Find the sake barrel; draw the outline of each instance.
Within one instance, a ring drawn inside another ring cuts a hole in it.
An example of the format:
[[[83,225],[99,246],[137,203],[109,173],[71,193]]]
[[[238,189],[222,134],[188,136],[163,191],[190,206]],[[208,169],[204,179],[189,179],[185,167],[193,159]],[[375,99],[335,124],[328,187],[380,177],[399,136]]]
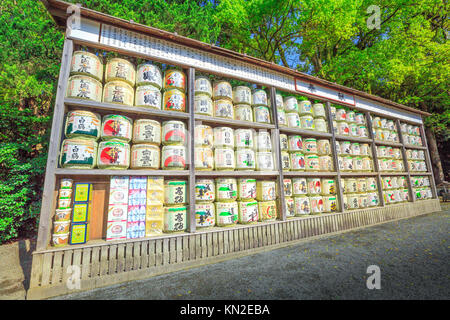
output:
[[[387,119],[383,118],[380,118],[380,128],[384,129],[388,129],[387,126]]]
[[[320,139],[318,140],[317,141],[317,151],[318,155],[330,155],[331,153],[331,148],[330,141],[326,139]]]
[[[147,144],[134,144],[131,148],[131,169],[159,169],[160,163],[160,150],[158,146]]]
[[[177,170],[181,170],[185,169],[186,165],[186,150],[185,146],[175,145],[167,145],[162,147],[161,158],[161,167],[166,170],[170,169]]]
[[[285,151],[281,151],[281,160],[282,170],[285,171],[289,171],[291,169],[291,165],[289,153]]]
[[[340,122],[341,121],[346,121],[347,119],[346,114],[346,110],[343,108],[336,108],[336,121]]]
[[[215,187],[214,180],[210,179],[197,179],[195,185],[195,198],[196,202],[200,202],[213,201],[215,200]]]
[[[285,207],[286,217],[289,218],[294,217],[295,215],[295,204],[294,199],[290,197],[286,197],[285,200]]]
[[[196,170],[213,170],[214,168],[214,160],[213,151],[211,147],[195,147],[194,150],[194,165]]]
[[[331,120],[332,119],[334,121],[336,121],[336,107],[332,105],[330,105]]]
[[[385,140],[384,133],[382,129],[378,128],[375,131],[375,139],[381,141]]]
[[[335,135],[339,134],[338,133],[337,121],[333,120],[332,123],[332,129]]]
[[[85,51],[74,51],[72,57],[70,71],[70,75],[86,75],[92,77],[101,82],[103,81],[103,64],[100,58],[96,55],[92,53]]]
[[[281,151],[288,151],[289,149],[289,145],[288,138],[286,134],[281,134],[279,135],[280,139],[280,145]]]
[[[214,133],[213,135],[213,130],[210,126],[206,125],[196,125],[194,131],[194,145],[200,147],[198,146],[209,147],[213,147],[214,143],[213,144]]]
[[[234,149],[234,131],[232,128],[226,127],[216,127],[213,129],[214,133],[214,147],[216,148],[220,147],[225,148],[229,148]]]
[[[268,101],[267,94],[264,90],[260,89],[257,89],[253,91],[252,96],[252,106],[268,106]]]
[[[319,171],[332,172],[334,168],[333,163],[331,156],[320,156],[318,157],[319,161]]]
[[[256,166],[256,164],[255,153],[253,149],[237,149],[235,152],[235,169],[238,170],[255,170]]]
[[[313,111],[311,102],[307,100],[304,100],[299,102],[299,111],[298,111],[300,115],[307,115],[312,117],[313,115]]]
[[[320,178],[308,178],[307,181],[307,186],[308,194],[311,195],[320,195],[322,191],[321,180]]]
[[[204,76],[199,76],[195,78],[194,91],[195,95],[199,95],[203,94],[209,97],[212,97],[212,85],[208,77]]]
[[[152,85],[144,85],[136,88],[135,99],[135,105],[139,107],[146,107],[161,110],[162,106],[162,96],[160,90]]]
[[[323,212],[327,213],[336,212],[337,210],[337,200],[336,196],[324,196],[322,197],[323,201]]]
[[[314,104],[313,105],[313,113],[315,118],[322,118],[326,119],[326,114],[324,105],[321,103],[316,103]]]
[[[360,144],[360,155],[363,156],[371,156],[371,150],[369,146],[370,145],[363,143],[365,144]]]
[[[278,109],[277,112],[278,118],[278,122],[279,126],[288,126],[286,114],[284,110],[280,109]]]
[[[277,209],[276,202],[274,201],[261,201],[263,202],[258,202],[259,220],[260,221],[275,221],[277,216]]]
[[[256,152],[256,170],[261,171],[271,171],[275,170],[275,168],[273,156],[272,152],[258,152],[260,151]]]
[[[320,118],[314,118],[314,127],[316,131],[323,132],[328,132],[327,123],[324,119]]]
[[[235,105],[235,119],[237,120],[244,121],[248,121],[253,122],[253,111],[251,106],[247,105],[239,104],[241,105]]]
[[[231,170],[231,171],[235,170],[236,166],[234,150],[232,149],[220,147],[216,147],[214,151],[214,161],[216,170]]]
[[[340,171],[344,171],[344,160],[342,156],[338,156],[337,159],[338,157],[338,166]]]
[[[379,204],[379,197],[377,193],[375,192],[371,192],[369,193],[368,194],[368,205],[369,207],[378,206]]]
[[[310,199],[311,213],[314,214],[322,213],[324,209],[323,206],[323,201],[322,196],[311,196]]]
[[[99,114],[81,110],[74,110],[67,113],[64,133],[67,138],[88,138],[96,140],[100,137],[100,131],[101,119]]]
[[[238,219],[239,223],[244,224],[252,224],[257,222],[259,218],[258,209],[258,202],[256,201],[239,201],[238,204],[239,211],[238,214]]]
[[[96,166],[97,162],[97,144],[94,140],[84,139],[67,139],[62,142],[59,164],[62,168],[85,169],[92,169]]]
[[[349,135],[350,133],[350,131],[348,123],[344,121],[337,121],[337,126],[338,134],[341,135]]]
[[[187,181],[183,180],[166,180],[164,183],[164,193],[165,201],[164,199],[165,204],[175,205],[176,204],[184,204],[188,202],[187,199]]]
[[[309,197],[305,196],[301,196],[297,197],[294,197],[295,215],[296,216],[302,216],[311,214],[311,208],[310,201]]]
[[[168,89],[164,92],[163,97],[163,110],[170,111],[185,112],[186,110],[186,97],[184,92],[178,89]]]
[[[353,163],[353,157],[349,156],[345,156],[347,157],[343,157],[343,171],[352,171],[354,170]]]
[[[396,176],[392,176],[391,179],[392,184],[392,188],[397,189],[395,188],[399,188],[398,181],[397,177]]]
[[[284,110],[284,105],[283,98],[280,93],[279,95],[278,92],[275,96],[276,103],[276,107],[280,110]]]
[[[186,130],[184,122],[175,120],[168,121],[164,121],[162,124],[162,145],[184,145],[186,142]]]
[[[215,224],[215,207],[214,203],[196,203],[195,207],[196,227],[198,228],[202,228],[213,227]]]
[[[383,158],[387,157],[387,153],[386,146],[377,146],[377,155],[379,158]]]
[[[384,176],[382,177],[383,189],[389,189],[393,188],[392,183],[392,178],[389,176]]]
[[[99,169],[125,169],[129,168],[130,164],[130,148],[129,144],[119,141],[112,140],[108,141],[104,141],[100,142],[98,149],[98,154],[97,158],[98,164]]]
[[[127,82],[130,86],[134,86],[136,82],[136,70],[134,65],[129,61],[125,59],[119,58],[113,58],[108,60],[105,71],[105,80],[107,83],[111,81],[119,80]]]
[[[358,188],[357,179],[353,178],[348,178],[350,179],[346,179],[345,184],[345,191],[348,193],[356,193],[358,192]]]
[[[213,98],[214,100],[219,99],[227,99],[232,100],[233,96],[232,95],[232,88],[230,83],[226,81],[217,81],[213,83]]]
[[[234,108],[231,100],[225,99],[219,99],[214,101],[214,116],[217,117],[229,119],[234,119]]]
[[[103,101],[102,100],[103,86],[101,82],[91,77],[83,75],[74,75],[68,78],[68,85],[66,93],[66,97],[70,98],[93,100],[99,102]]]
[[[362,171],[371,171],[373,170],[372,161],[369,157],[362,157]]]
[[[304,116],[300,116],[300,126],[302,129],[309,130],[315,130],[314,122],[314,118],[310,115],[302,115]]]
[[[361,157],[353,157],[353,170],[356,171],[363,171],[363,158]]]
[[[365,125],[357,125],[357,136],[360,137],[364,138],[368,138],[368,131]]]
[[[358,128],[356,124],[357,123],[349,123],[349,132],[351,136],[356,137],[358,136]]]
[[[292,180],[290,179],[283,179],[283,189],[285,197],[289,197],[293,195],[293,191]]]
[[[333,179],[326,178],[322,178],[321,181],[321,193],[322,195],[326,195],[335,194],[336,192],[336,181]]]
[[[235,148],[240,149],[245,148],[254,149],[256,144],[255,141],[254,133],[252,129],[236,129],[234,132],[235,144]]]
[[[287,126],[293,128],[300,128],[300,118],[298,114],[296,113],[288,113],[287,112],[286,117]]]
[[[351,152],[352,155],[359,156],[361,153],[360,144],[356,142],[354,142],[350,144],[350,148]]]
[[[387,129],[383,129],[383,136],[385,141],[392,141],[391,136],[391,131]]]
[[[213,103],[211,98],[207,95],[202,93],[203,94],[199,94],[195,95],[194,100],[194,113],[202,115],[213,116]]]
[[[396,128],[393,120],[387,120],[386,125],[388,129],[392,131],[396,130]]]
[[[308,194],[308,184],[306,178],[294,178],[292,179],[292,183],[293,195],[295,196],[300,195],[304,195]]]
[[[110,139],[118,140],[126,142],[130,141],[132,137],[132,119],[125,116],[119,115],[105,115],[103,118],[101,130],[101,136],[102,140],[112,140]]]
[[[231,202],[217,202],[215,203],[216,209],[216,222],[217,226],[222,227],[232,226],[236,224],[238,221],[238,204],[235,200]]]
[[[271,121],[269,108],[264,106],[255,106],[254,108],[253,106],[254,116],[254,121],[260,123],[270,123]]]
[[[145,63],[138,65],[137,69],[136,82],[137,86],[145,86],[150,85],[162,90],[162,73],[159,67],[153,64],[149,63]]]
[[[358,209],[359,207],[359,195],[357,194],[348,194],[346,195],[348,208],[350,210],[354,209]]]
[[[252,93],[250,88],[246,86],[238,86],[234,88],[232,93],[233,97],[233,103],[236,104],[244,104],[251,105],[252,101]]]
[[[368,206],[368,197],[366,193],[365,193],[358,195],[358,207],[361,208],[367,208]]]
[[[342,154],[340,144],[341,146],[341,141],[340,143],[337,139],[335,142],[336,152],[337,155],[341,155]]]
[[[272,149],[272,142],[270,134],[268,131],[264,131],[260,130],[256,133],[256,149],[259,151],[271,151]]]
[[[186,206],[164,206],[164,232],[168,233],[179,232],[185,231],[187,227],[187,210]]]
[[[276,185],[275,181],[263,180],[258,180],[256,183],[256,199],[259,201],[269,201],[276,200]]]
[[[380,117],[376,116],[377,117],[373,117],[372,120],[372,124],[373,128],[381,128],[381,121]]]
[[[224,202],[229,201],[233,201],[237,199],[237,193],[238,189],[237,180],[234,178],[217,178],[216,181],[216,201]]]
[[[133,129],[133,143],[146,143],[153,144],[159,146],[161,143],[161,124],[157,121],[149,119],[139,119],[134,122]]]
[[[295,97],[289,96],[291,97],[286,97],[284,100],[284,108],[287,114],[288,113],[297,113],[298,115],[299,108],[297,99]]]
[[[364,114],[362,113],[355,113],[355,120],[356,124],[361,125],[365,125],[366,121],[365,120]]]
[[[242,201],[245,201],[255,199],[257,195],[257,190],[256,179],[239,178],[237,181],[238,191],[237,195],[238,194],[237,198]]]
[[[356,123],[355,114],[355,112],[353,111],[348,111],[346,114],[346,121],[350,123]]]
[[[306,138],[304,141],[303,145],[303,149],[305,154],[317,154],[317,139],[313,138]]]
[[[367,184],[367,179],[365,178],[357,178],[357,192],[359,193],[363,193],[368,191]]]
[[[297,152],[299,151],[290,153],[291,165],[291,169],[295,171],[304,171],[306,167],[305,156],[302,152]]]
[[[183,71],[176,69],[170,69],[165,71],[164,78],[163,86],[165,91],[172,91],[173,89],[180,90],[184,95],[184,93],[186,89],[186,76]]]

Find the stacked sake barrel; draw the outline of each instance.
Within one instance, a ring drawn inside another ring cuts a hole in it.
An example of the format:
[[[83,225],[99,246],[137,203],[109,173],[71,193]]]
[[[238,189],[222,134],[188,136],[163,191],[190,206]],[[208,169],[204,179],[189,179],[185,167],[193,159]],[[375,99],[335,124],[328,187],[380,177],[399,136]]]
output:
[[[326,178],[308,178],[300,177],[302,178],[283,179],[286,211],[286,217],[301,216],[315,214],[336,212],[338,207],[336,195],[336,183],[334,179]]]
[[[394,120],[392,120],[376,116],[372,118],[372,123],[373,135],[376,140],[382,141],[395,142],[399,143],[399,138],[396,126]]]
[[[328,132],[328,127],[326,119],[326,115],[325,106],[321,103],[317,103],[312,105],[310,101],[306,100],[298,102],[296,98],[292,96],[284,98],[284,110],[286,117],[285,123],[281,123],[281,125],[286,125],[290,128],[297,128],[305,130],[311,130],[321,132]]]
[[[431,185],[429,176],[411,176],[411,184],[413,192],[413,196],[415,200],[420,200],[431,199],[432,197],[432,192],[430,187]]]
[[[306,138],[303,138],[299,135],[292,135],[280,134],[280,142],[282,166],[283,171],[315,171],[330,172],[334,171],[334,167],[332,157],[330,141],[326,139],[318,139],[310,137]]]
[[[365,209],[363,208],[378,206],[380,202],[379,197],[377,190],[377,183],[375,177],[365,177],[363,178],[349,178],[341,179],[341,184],[344,192],[343,196],[344,206],[344,210],[361,209]]]
[[[406,150],[406,154],[409,170],[410,171],[415,173],[418,172],[426,172],[427,170],[427,166],[425,160],[425,151],[423,150],[409,149]]]
[[[398,203],[405,202],[409,201],[409,195],[407,183],[407,178],[404,176],[382,176],[383,197],[385,204],[393,204]]]
[[[336,141],[336,148],[338,156],[338,164],[341,171],[348,172],[368,172],[373,171],[373,163],[371,149],[368,143],[364,143],[345,141]]]
[[[401,172],[405,171],[404,164],[402,157],[402,154],[400,148],[390,147],[392,146],[384,146],[380,145],[376,147],[377,151],[378,161],[380,171],[387,172]]]
[[[169,233],[178,232],[182,232],[186,230],[187,226],[187,180],[180,180],[170,179],[164,181],[164,232]]]
[[[403,142],[406,144],[418,146],[423,146],[423,142],[421,136],[420,129],[419,127],[414,125],[408,124],[402,122],[400,125],[401,130],[403,138]]]
[[[332,118],[333,129],[336,135],[349,136],[361,138],[367,138],[369,137],[364,114],[341,106],[331,106],[330,110]]]

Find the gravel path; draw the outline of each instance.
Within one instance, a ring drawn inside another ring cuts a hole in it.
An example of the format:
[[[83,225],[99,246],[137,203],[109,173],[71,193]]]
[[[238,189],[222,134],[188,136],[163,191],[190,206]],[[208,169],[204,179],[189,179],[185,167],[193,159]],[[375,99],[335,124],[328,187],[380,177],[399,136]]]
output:
[[[302,243],[279,249],[188,270],[74,294],[58,297],[54,299],[193,299],[197,300],[216,299],[402,299],[450,299],[450,270],[449,237],[450,207],[446,206],[444,211],[340,234]],[[366,288],[367,270],[368,265],[378,265],[381,271],[381,290],[370,290]]]

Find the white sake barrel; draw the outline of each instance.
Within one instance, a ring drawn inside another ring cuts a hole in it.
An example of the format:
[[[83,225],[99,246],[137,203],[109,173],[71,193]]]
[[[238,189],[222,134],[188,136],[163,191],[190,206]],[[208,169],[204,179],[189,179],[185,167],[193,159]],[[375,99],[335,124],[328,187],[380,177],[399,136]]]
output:
[[[310,201],[309,197],[305,196],[301,196],[299,197],[294,197],[295,215],[296,216],[300,216],[307,215],[311,214],[311,208]]]
[[[363,158],[361,157],[353,157],[353,171],[363,171]]]
[[[350,123],[356,123],[355,114],[355,112],[353,111],[348,111],[346,114],[346,121]]]
[[[262,180],[258,180],[256,183],[256,200],[261,201],[271,201],[276,200],[276,182],[274,181]]]
[[[198,228],[202,228],[213,227],[215,224],[215,207],[214,203],[196,203],[195,207],[196,227]]]
[[[313,113],[315,118],[322,118],[326,119],[326,114],[324,105],[321,103],[316,103],[314,104],[313,105]]]
[[[162,122],[162,145],[181,145],[185,144],[186,140],[186,128],[184,122],[175,120],[171,120]]]
[[[238,204],[235,200],[231,202],[215,202],[216,208],[216,222],[217,226],[222,227],[232,226],[236,224],[238,221]]]
[[[284,110],[284,104],[282,95],[277,93],[275,96],[276,103],[276,107],[279,109]]]
[[[234,150],[229,148],[217,147],[216,147],[214,151],[214,161],[216,170],[229,170],[233,171],[236,167]]]
[[[368,206],[368,197],[366,193],[365,193],[358,195],[358,204],[359,208],[367,208]]]
[[[196,125],[194,131],[194,145],[198,147],[213,147],[213,139],[214,137],[213,130],[210,126],[206,125]]]
[[[229,201],[233,201],[237,199],[237,193],[238,189],[237,180],[234,178],[218,178],[215,180],[216,184],[216,201],[224,202]]]
[[[231,101],[233,97],[232,96],[232,88],[230,83],[226,81],[217,81],[213,83],[213,98],[214,100],[221,99],[228,99]]]
[[[366,121],[365,120],[364,114],[362,113],[355,113],[355,122],[359,125],[365,125]]]
[[[288,151],[289,149],[289,147],[288,138],[286,134],[281,134],[279,135],[280,139],[280,145],[281,151]]]
[[[279,126],[288,126],[286,114],[284,110],[280,109],[278,109],[277,112],[278,118],[278,122]]]
[[[67,139],[62,142],[59,163],[62,168],[87,169],[92,169],[96,166],[97,162],[97,144],[94,140],[84,139]]]
[[[323,205],[323,201],[322,196],[311,196],[310,199],[311,213],[314,214],[322,213],[324,209]]]
[[[215,200],[215,187],[214,180],[210,179],[197,179],[195,185],[195,198],[196,202],[200,202],[213,201]]]
[[[346,121],[347,119],[346,114],[346,110],[342,108],[336,108],[336,121]]]
[[[271,123],[270,112],[268,107],[264,106],[255,106],[254,108],[253,106],[254,117],[254,121],[260,123]]]
[[[288,143],[289,145],[288,150],[291,152],[303,151],[303,144],[302,137],[299,135],[290,135],[288,138]]]
[[[369,145],[364,143],[365,144],[360,144],[360,155],[363,156],[371,156],[371,150]]]
[[[71,75],[86,75],[92,77],[101,82],[103,81],[103,64],[100,58],[96,55],[92,53],[85,51],[74,51],[72,56],[70,72]]]
[[[336,196],[324,196],[322,197],[323,201],[323,212],[336,212],[337,210],[337,200]]]
[[[305,138],[303,144],[303,149],[305,154],[317,154],[318,151],[317,146],[317,139],[313,138]]]
[[[286,217],[289,218],[294,217],[295,215],[295,203],[293,198],[289,197],[285,197],[285,207]]]
[[[205,76],[199,76],[195,78],[195,80],[194,91],[195,95],[202,94],[209,96],[207,97],[212,97],[212,85],[210,79]]]
[[[353,171],[353,158],[350,156],[345,156],[347,157],[343,157],[343,171]]]
[[[320,156],[318,157],[319,161],[319,171],[330,172],[334,171],[333,160],[331,156]]]
[[[349,131],[350,135],[354,137],[358,137],[358,125],[357,127],[356,123],[349,123]]]
[[[332,119],[334,121],[336,121],[336,107],[332,105],[330,105],[331,120]]]
[[[247,148],[254,149],[256,145],[255,141],[254,132],[252,129],[237,129],[234,131],[235,145],[236,149]]]
[[[226,127],[216,127],[213,129],[214,133],[214,146],[215,148],[219,147],[228,148],[234,149],[234,131],[232,128]]]
[[[234,88],[233,89],[233,103],[236,104],[244,104],[251,105],[252,101],[252,93],[250,88],[246,86],[238,86]]]
[[[256,166],[256,164],[255,153],[253,149],[237,149],[235,152],[235,161],[236,165],[235,169],[238,170],[255,170]]]
[[[275,170],[274,159],[272,152],[256,152],[256,170],[261,171],[271,171]]]
[[[194,150],[194,166],[196,170],[213,170],[214,168],[214,162],[213,151],[211,147],[195,147]]]
[[[293,194],[293,188],[292,179],[283,179],[283,188],[285,197],[291,197]],[[306,186],[306,181],[305,184]]]
[[[348,135],[350,134],[349,127],[348,123],[344,121],[337,121],[337,126],[338,134],[341,135]]]
[[[259,218],[258,206],[258,202],[256,201],[240,201],[242,202],[238,202],[239,210],[238,215],[238,219],[239,223],[244,224],[252,224],[257,222]]]
[[[318,155],[330,155],[331,153],[331,148],[330,141],[326,139],[320,139],[318,140],[317,141],[317,151]]]
[[[109,141],[103,141],[99,143],[98,150],[97,164],[99,169],[125,169],[129,168],[130,164],[130,144],[119,141],[111,140]]]
[[[145,85],[137,87],[135,95],[135,106],[143,107],[147,107],[161,110],[162,106],[162,96],[160,90],[152,85]]]
[[[166,145],[168,146],[163,146],[161,154],[161,165],[162,169],[177,170],[181,170],[185,169],[186,165],[186,149],[184,146],[174,145]]]
[[[306,167],[305,159],[305,155],[301,152],[292,152],[291,154],[290,152],[291,165],[291,169],[295,171],[304,171]]]
[[[241,178],[237,180],[238,184],[238,191],[237,195],[239,200],[244,201],[249,200],[256,199],[257,190],[256,185],[256,179],[253,179]]]
[[[231,100],[225,99],[217,99],[219,100],[214,100],[214,116],[217,117],[229,119],[234,119],[234,108]]]
[[[133,106],[134,104],[135,93],[133,87],[125,81],[116,80],[112,81],[106,83],[104,87],[103,93],[103,97],[102,101],[105,102],[110,103],[125,104],[123,105]]]
[[[314,118],[310,115],[303,115],[301,116],[300,117],[300,126],[302,129],[309,130],[315,130],[314,122]]]
[[[160,165],[160,150],[158,146],[147,144],[133,144],[131,148],[131,169],[159,169]]]
[[[367,178],[357,178],[357,192],[359,193],[363,193],[368,191],[367,188]]]
[[[346,195],[348,208],[349,210],[354,209],[358,209],[359,207],[359,195],[357,194],[348,194]]]
[[[136,80],[136,70],[134,65],[129,61],[125,59],[119,58],[113,58],[108,60],[105,71],[105,82],[108,82],[118,80],[125,81],[130,85],[134,87]]]
[[[299,102],[299,111],[298,111],[300,115],[308,115],[312,117],[313,116],[313,112],[312,105],[310,101],[305,100]]]
[[[335,194],[336,192],[336,181],[333,179],[326,178],[322,178],[321,181],[321,187],[322,191],[321,193],[322,195],[326,195]]]
[[[314,121],[314,126],[316,131],[323,132],[328,132],[327,121],[321,118],[315,118]]]
[[[257,89],[253,91],[252,96],[252,106],[268,106],[268,102],[267,93],[262,89]]]
[[[305,156],[305,167],[306,171],[320,171],[319,157],[315,154],[308,154],[306,155]]]
[[[379,204],[379,198],[378,193],[374,192],[370,192],[369,194],[368,192],[368,205],[369,207],[378,206]]]
[[[360,144],[356,142],[354,142],[350,144],[350,146],[351,154],[355,156],[359,156],[361,153]]]
[[[308,178],[307,181],[308,194],[311,195],[320,195],[322,191],[321,183],[321,179],[319,178]]]
[[[293,195],[295,196],[308,194],[308,187],[306,178],[294,178],[292,179],[292,183]]]
[[[143,86],[150,85],[160,89],[162,88],[162,73],[158,66],[154,65],[150,63],[144,63],[137,66],[136,82],[137,86]]]
[[[300,115],[299,117],[298,113],[287,113],[286,116],[287,126],[293,128],[300,128]]]
[[[298,115],[299,108],[297,99],[295,97],[289,96],[291,97],[286,97],[284,100],[284,108],[286,113],[297,113]]]
[[[102,83],[95,79],[91,77],[83,75],[74,75],[69,78],[68,83],[66,94],[66,98],[86,99],[101,102],[102,98],[103,87]]]
[[[120,140],[128,143],[132,137],[132,123],[133,123],[132,119],[125,116],[119,115],[104,115],[101,128],[101,136],[102,140]]]
[[[213,102],[209,95],[203,94],[196,94],[194,98],[194,113],[202,115],[213,116],[214,113]]]
[[[80,110],[74,110],[67,113],[64,132],[67,138],[87,138],[96,140],[100,137],[101,117],[99,114],[88,111]]]
[[[256,149],[259,151],[271,151],[272,149],[272,142],[270,134],[268,131],[263,131],[261,130],[256,133]]]

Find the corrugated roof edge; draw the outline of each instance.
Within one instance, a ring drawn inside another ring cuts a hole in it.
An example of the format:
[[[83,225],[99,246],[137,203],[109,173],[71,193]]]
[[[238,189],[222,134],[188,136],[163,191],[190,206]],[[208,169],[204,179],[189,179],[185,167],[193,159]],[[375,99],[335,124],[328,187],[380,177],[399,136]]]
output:
[[[361,91],[350,88],[322,79],[285,67],[257,58],[196,40],[182,36],[166,31],[119,18],[93,10],[81,7],[80,13],[84,17],[93,19],[100,22],[113,24],[121,27],[153,36],[163,38],[166,40],[216,54],[239,60],[283,73],[288,74],[301,79],[311,81],[346,93],[353,94],[359,97],[381,103],[405,111],[430,117],[430,113],[410,107]],[[74,4],[59,0],[41,0],[55,20],[60,26],[64,27],[68,16],[67,12],[67,8]]]

